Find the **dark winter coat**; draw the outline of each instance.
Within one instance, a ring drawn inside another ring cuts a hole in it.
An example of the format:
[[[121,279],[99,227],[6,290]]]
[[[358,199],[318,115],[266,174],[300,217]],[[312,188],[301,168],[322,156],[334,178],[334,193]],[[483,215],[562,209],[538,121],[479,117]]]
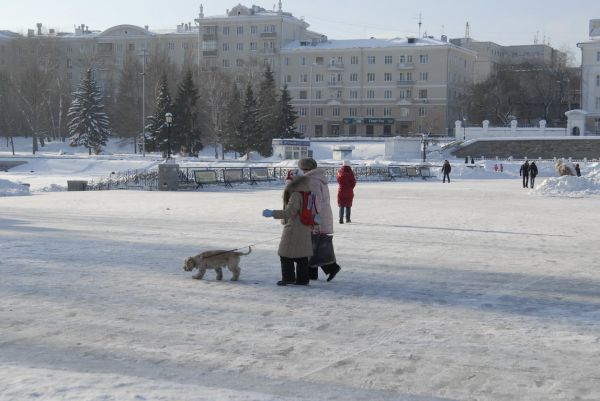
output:
[[[447,163],[445,162],[442,167],[442,173],[447,174],[449,174],[451,171],[451,166],[449,162]]]
[[[304,176],[299,176],[286,185],[283,196],[284,206],[284,210],[273,210],[273,218],[277,219],[281,219],[284,226],[278,250],[278,255],[289,258],[299,258],[312,256],[312,241],[311,236],[312,226],[305,225],[300,220],[299,215],[303,202],[303,196],[302,192],[310,191],[308,178]]]
[[[355,176],[350,166],[342,166],[337,173],[337,181],[339,185],[337,195],[338,207],[352,207],[352,204],[354,195],[353,190],[356,184]]]
[[[530,167],[528,162],[525,162],[520,168],[520,176],[528,176]]]
[[[577,165],[575,166],[576,176],[580,177],[581,175],[581,171],[579,165]]]
[[[533,161],[532,163],[529,167],[529,176],[535,178],[538,174],[538,169],[535,163]]]

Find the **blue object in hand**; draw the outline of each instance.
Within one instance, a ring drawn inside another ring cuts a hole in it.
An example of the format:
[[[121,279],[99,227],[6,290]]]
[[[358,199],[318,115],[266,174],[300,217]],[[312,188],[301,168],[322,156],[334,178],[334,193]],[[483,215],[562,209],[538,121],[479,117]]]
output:
[[[265,217],[272,217],[273,215],[273,211],[268,209],[264,209],[266,210],[263,210],[262,215]]]

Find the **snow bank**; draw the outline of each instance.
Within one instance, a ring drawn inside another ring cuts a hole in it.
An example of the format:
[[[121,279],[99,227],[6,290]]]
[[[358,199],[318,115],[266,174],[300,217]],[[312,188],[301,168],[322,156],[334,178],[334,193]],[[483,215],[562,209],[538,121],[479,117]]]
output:
[[[560,177],[552,177],[545,180],[533,190],[534,194],[549,196],[574,197],[585,197],[589,196],[600,195],[600,179],[588,176],[583,177],[567,176]]]
[[[8,180],[0,179],[0,197],[5,196],[21,196],[30,195],[29,187],[26,185],[20,183],[16,183]]]

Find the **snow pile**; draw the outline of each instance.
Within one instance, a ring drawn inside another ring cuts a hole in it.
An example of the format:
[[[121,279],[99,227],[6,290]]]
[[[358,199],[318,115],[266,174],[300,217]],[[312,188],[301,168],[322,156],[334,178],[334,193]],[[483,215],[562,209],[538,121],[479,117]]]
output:
[[[582,177],[570,176],[552,177],[545,180],[538,186],[534,189],[533,193],[540,195],[549,196],[576,197],[585,197],[589,196],[600,195],[600,175],[595,177],[588,176]]]
[[[0,197],[5,196],[19,196],[30,195],[29,187],[23,184],[13,182],[8,180],[0,179]]]

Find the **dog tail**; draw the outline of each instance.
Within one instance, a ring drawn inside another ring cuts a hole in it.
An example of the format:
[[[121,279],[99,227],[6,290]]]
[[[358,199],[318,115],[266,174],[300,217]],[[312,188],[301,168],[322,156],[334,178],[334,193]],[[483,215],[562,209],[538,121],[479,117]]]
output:
[[[246,253],[240,252],[241,255],[249,255],[251,253],[252,249],[252,247],[250,246],[248,246],[248,252]]]

